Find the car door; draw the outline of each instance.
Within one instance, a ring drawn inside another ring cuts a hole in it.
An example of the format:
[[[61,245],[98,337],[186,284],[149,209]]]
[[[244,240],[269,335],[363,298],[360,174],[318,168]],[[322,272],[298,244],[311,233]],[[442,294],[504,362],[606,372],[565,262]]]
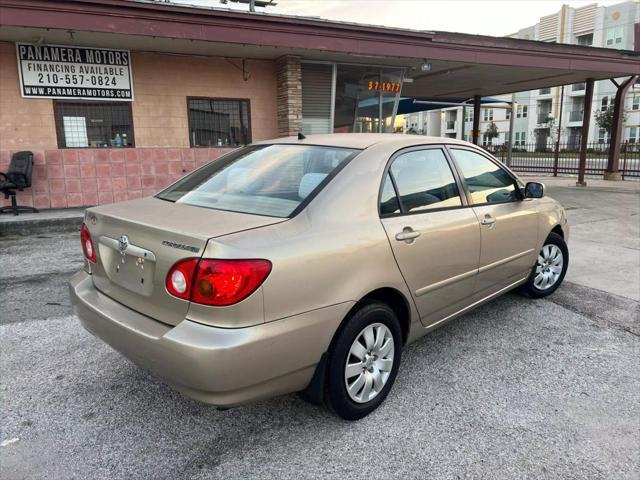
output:
[[[464,307],[474,290],[480,252],[480,227],[476,215],[469,207],[443,147],[414,148],[403,150],[392,157],[385,175],[380,197],[381,222],[386,232],[398,265],[411,292],[424,325],[429,326]]]
[[[538,229],[538,216],[534,201],[524,198],[517,179],[495,160],[484,154],[470,148],[449,146],[449,149],[464,185],[468,198],[481,225],[481,251],[478,277],[476,287],[479,292],[491,293],[500,290],[527,276],[535,260]]]

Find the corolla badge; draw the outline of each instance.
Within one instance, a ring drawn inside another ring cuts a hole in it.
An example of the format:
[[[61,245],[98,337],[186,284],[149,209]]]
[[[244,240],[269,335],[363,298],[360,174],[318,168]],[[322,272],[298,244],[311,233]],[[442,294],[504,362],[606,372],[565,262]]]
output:
[[[195,253],[199,252],[200,249],[197,247],[180,243],[179,243],[172,241],[162,240],[162,245],[170,247],[188,251]]]
[[[127,236],[128,235],[121,235],[118,241],[119,250],[122,252],[126,251],[129,245],[129,240]]]

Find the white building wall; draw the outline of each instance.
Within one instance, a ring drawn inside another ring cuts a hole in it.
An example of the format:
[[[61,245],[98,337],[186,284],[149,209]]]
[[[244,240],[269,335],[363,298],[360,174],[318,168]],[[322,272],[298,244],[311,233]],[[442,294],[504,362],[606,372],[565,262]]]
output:
[[[558,25],[556,41],[577,44],[577,36],[593,34],[592,47],[612,48],[634,50],[634,23],[640,22],[640,3],[633,0],[605,7],[599,5],[593,10],[592,29],[579,31],[574,29],[577,9],[566,6],[558,12],[557,19]],[[551,98],[554,126],[559,125],[560,87],[553,87],[550,95],[540,95],[538,90],[516,93],[516,101],[522,105],[529,104],[529,111],[526,136],[528,143],[535,143],[536,132],[542,125],[538,124],[538,113],[541,100]],[[583,126],[581,122],[571,122],[572,111],[583,109],[583,103],[578,106],[576,102],[584,98],[584,91],[573,91],[572,86],[566,85],[564,91],[561,136],[561,143],[566,144],[570,141],[572,129]],[[595,121],[595,115],[602,107],[602,98],[607,97],[607,105],[614,100],[617,88],[610,80],[595,82],[590,127],[588,137],[588,143],[598,143],[601,138],[599,128]],[[639,85],[629,91],[625,104],[625,119],[623,129],[623,141],[640,137],[640,110],[632,108],[634,95],[640,94]],[[512,36],[519,38],[539,40],[540,22],[535,25],[522,29]],[[521,132],[525,125],[521,119],[516,119],[513,132]],[[607,38],[621,28],[622,36],[615,36],[613,44],[607,45]],[[547,144],[551,146],[557,139],[553,136],[547,139]],[[620,83],[624,78],[616,80]],[[585,17],[581,16],[583,23]],[[616,43],[617,38],[622,39]]]

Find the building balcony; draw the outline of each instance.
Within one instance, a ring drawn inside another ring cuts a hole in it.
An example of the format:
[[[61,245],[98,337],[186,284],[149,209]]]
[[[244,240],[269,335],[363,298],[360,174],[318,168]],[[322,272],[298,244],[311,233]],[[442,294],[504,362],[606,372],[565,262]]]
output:
[[[548,112],[542,111],[544,112],[539,112],[537,118],[537,123],[540,124],[546,124],[550,123],[553,119],[553,117],[550,111]]]
[[[574,84],[571,86],[570,93],[572,95],[584,95],[586,86],[585,82],[581,82],[581,83]]]
[[[583,122],[584,112],[581,110],[574,110],[569,113],[569,122]]]

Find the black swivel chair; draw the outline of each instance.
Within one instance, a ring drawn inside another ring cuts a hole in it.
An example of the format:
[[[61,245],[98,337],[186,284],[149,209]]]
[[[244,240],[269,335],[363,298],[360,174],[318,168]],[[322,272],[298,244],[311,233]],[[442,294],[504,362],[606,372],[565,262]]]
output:
[[[33,166],[33,153],[29,151],[23,151],[13,154],[11,159],[7,173],[0,172],[0,190],[5,196],[5,198],[11,198],[11,206],[0,207],[0,213],[12,213],[17,216],[21,212],[38,212],[38,210],[29,206],[18,206],[16,200],[16,192],[21,191],[31,186]]]

